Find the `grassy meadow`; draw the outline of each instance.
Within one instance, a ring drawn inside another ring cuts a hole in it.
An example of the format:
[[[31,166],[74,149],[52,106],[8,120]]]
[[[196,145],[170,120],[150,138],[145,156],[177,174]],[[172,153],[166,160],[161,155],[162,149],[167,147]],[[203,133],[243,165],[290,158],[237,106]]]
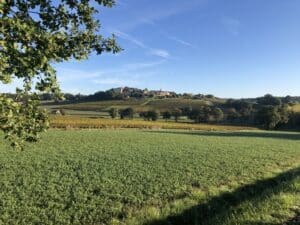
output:
[[[300,133],[253,131],[217,131],[131,130],[49,130],[38,144],[28,146],[28,151],[17,152],[9,148],[4,141],[0,143],[0,224],[11,225],[27,224],[84,225],[121,225],[199,224],[217,225],[236,224],[294,224],[293,219],[300,209]]]

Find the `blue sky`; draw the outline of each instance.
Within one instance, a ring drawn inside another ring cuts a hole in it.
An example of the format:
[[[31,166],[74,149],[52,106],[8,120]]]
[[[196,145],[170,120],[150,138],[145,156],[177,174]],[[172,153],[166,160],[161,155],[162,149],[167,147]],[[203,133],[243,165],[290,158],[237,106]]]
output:
[[[180,92],[211,94],[222,97],[255,97],[270,93],[276,95],[300,95],[300,0],[165,0],[161,1],[145,0],[119,0],[113,9],[100,9],[101,33],[107,36],[113,32],[118,36],[118,40],[124,51],[117,55],[105,54],[99,56],[93,55],[86,61],[78,62],[74,61],[55,65],[60,83],[63,91],[74,93],[88,93],[120,86],[132,86],[141,88],[170,90]]]

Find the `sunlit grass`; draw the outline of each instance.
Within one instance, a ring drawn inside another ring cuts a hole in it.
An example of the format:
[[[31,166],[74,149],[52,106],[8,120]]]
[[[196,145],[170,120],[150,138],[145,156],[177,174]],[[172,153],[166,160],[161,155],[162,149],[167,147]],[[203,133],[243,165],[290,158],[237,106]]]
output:
[[[164,224],[170,215],[182,215],[199,204],[204,204],[203,207],[225,204],[223,194],[228,193],[238,199],[239,204],[229,201],[223,214],[213,213],[212,221],[203,224],[244,224],[248,221],[273,222],[282,222],[294,215],[290,209],[297,204],[299,189],[299,181],[290,179],[286,183],[282,177],[278,183],[286,184],[286,188],[265,180],[299,166],[300,158],[300,136],[296,133],[251,131],[233,132],[149,131],[119,130],[67,131],[53,130],[45,134],[41,142],[35,145],[29,145],[25,152],[16,152],[1,142],[0,147],[0,224],[82,224],[86,225],[105,224]],[[253,185],[241,192],[237,190],[249,184]],[[262,185],[257,185],[258,180],[263,180]],[[264,195],[264,190],[266,194],[272,191],[274,195]],[[274,211],[281,216],[273,217]]]

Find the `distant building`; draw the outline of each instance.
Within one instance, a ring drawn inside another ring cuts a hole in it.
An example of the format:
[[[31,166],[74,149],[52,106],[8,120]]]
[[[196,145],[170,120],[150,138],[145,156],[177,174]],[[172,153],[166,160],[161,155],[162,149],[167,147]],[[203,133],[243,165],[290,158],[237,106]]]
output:
[[[149,90],[144,90],[143,94],[144,93],[146,95],[152,95],[158,97],[167,97],[171,95],[172,94],[168,91],[156,90],[147,91]]]
[[[147,88],[143,90],[143,94],[146,95],[150,94],[149,93],[149,90]]]
[[[165,97],[170,96],[170,92],[166,91],[162,91],[160,90],[157,94],[157,96],[161,97]]]
[[[65,111],[63,109],[59,109],[57,110],[52,110],[51,113],[57,115],[65,115]]]
[[[119,88],[115,88],[111,89],[114,93],[124,95],[122,96],[126,97],[130,96],[129,97],[146,96],[164,97],[168,97],[172,95],[172,92],[160,90],[150,90],[146,89],[142,90],[137,88],[125,87],[117,87]]]
[[[124,87],[120,87],[111,89],[113,91],[118,94],[122,94],[124,90]]]

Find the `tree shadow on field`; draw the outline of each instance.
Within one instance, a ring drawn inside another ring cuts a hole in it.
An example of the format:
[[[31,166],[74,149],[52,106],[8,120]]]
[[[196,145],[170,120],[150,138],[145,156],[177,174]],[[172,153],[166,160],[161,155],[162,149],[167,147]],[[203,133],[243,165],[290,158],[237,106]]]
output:
[[[249,222],[247,221],[245,225],[299,225],[300,223],[300,211],[297,211],[295,216],[287,221],[286,221],[283,223],[266,223],[257,221],[253,222],[254,221]]]
[[[239,188],[232,192],[224,193],[218,196],[212,198],[205,202],[188,209],[177,215],[172,215],[164,219],[152,221],[144,224],[145,225],[221,225],[223,221],[230,216],[234,209],[236,209],[241,204],[250,200],[253,203],[260,202],[265,199],[283,191],[291,191],[290,186],[293,181],[300,176],[300,166],[299,168],[293,169],[280,174],[275,177],[258,181],[252,184],[246,185]],[[278,224],[266,223],[258,221],[256,222],[250,221],[242,224],[246,225],[280,225]],[[292,221],[287,221],[285,224],[289,225],[295,223],[289,223]]]
[[[262,138],[268,138],[279,139],[292,140],[296,140],[300,141],[300,133],[294,132],[287,133],[279,132],[258,132],[250,131],[252,132],[240,131],[233,131],[235,132],[229,131],[220,132],[218,131],[184,131],[186,132],[178,131],[146,131],[148,132],[166,134],[176,134],[193,135],[200,136],[221,137],[241,137]]]

